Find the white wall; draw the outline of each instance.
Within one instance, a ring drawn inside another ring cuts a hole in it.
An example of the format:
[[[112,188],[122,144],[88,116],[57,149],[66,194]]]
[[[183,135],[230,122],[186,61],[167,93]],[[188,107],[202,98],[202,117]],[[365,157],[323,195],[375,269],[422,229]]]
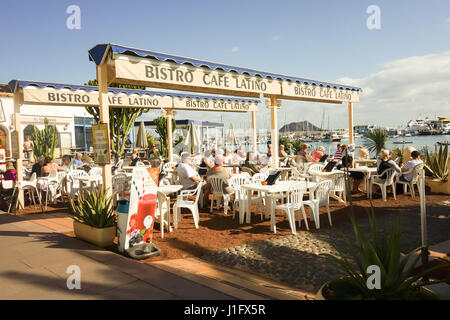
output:
[[[59,106],[37,105],[22,105],[20,111],[22,116],[56,117],[60,118],[68,122],[67,128],[64,124],[58,124],[56,125],[58,132],[70,132],[72,137],[72,146],[75,146],[75,136],[74,117],[91,117],[91,115],[86,111],[84,107],[68,106]],[[14,107],[13,98],[7,97],[0,97],[2,103],[6,121],[0,124],[7,128],[9,141],[8,142],[9,149],[11,145],[10,136],[10,127],[13,121]],[[22,123],[21,130],[23,130],[29,123]],[[37,124],[36,126],[40,129],[44,128],[44,124]]]

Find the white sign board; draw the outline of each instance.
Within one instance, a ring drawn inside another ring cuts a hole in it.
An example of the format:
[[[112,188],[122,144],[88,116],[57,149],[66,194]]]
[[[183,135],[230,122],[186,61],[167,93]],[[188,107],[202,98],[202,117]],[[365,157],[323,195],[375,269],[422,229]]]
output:
[[[120,79],[144,82],[150,86],[175,85],[179,87],[183,87],[187,90],[197,91],[201,88],[220,93],[230,92],[253,93],[276,94],[281,94],[280,80],[273,80],[266,78],[248,76],[230,72],[220,71],[213,71],[207,68],[187,66],[171,62],[162,62],[158,60],[154,60],[146,59],[124,55],[115,54],[115,78]]]

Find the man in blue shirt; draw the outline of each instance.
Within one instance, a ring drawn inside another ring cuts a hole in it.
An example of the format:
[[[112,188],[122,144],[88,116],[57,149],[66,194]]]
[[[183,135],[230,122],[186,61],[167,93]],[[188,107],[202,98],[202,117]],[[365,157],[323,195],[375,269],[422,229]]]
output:
[[[73,164],[74,164],[76,169],[79,169],[86,165],[86,163],[83,163],[82,158],[82,153],[77,153],[76,158],[74,160]]]

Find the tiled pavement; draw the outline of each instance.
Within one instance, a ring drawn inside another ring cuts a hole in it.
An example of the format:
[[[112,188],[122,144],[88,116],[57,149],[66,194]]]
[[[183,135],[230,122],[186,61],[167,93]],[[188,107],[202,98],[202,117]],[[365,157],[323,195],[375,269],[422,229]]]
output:
[[[0,299],[197,299],[202,300],[217,299],[221,300],[230,299],[302,299],[313,298],[313,295],[270,282],[253,275],[208,263],[196,258],[169,260],[148,264],[140,263],[112,252],[107,251],[63,234],[73,231],[71,218],[62,213],[16,216],[0,213],[0,295]],[[66,284],[67,278],[71,275],[66,272],[69,265],[78,265],[81,271],[81,290],[69,290]]]

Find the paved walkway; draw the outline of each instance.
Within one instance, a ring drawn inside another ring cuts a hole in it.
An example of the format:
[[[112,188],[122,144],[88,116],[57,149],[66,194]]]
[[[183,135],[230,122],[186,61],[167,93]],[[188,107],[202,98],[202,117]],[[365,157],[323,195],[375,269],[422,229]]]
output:
[[[312,299],[313,295],[273,283],[264,279],[235,270],[209,263],[193,258],[162,261],[148,264],[141,263],[68,236],[63,234],[73,231],[71,218],[59,213],[16,216],[0,213],[0,299],[198,299],[202,300],[217,299],[221,300],[234,299]],[[72,265],[79,266],[81,271],[81,290],[69,290],[66,283],[70,274],[66,273],[67,268]]]

